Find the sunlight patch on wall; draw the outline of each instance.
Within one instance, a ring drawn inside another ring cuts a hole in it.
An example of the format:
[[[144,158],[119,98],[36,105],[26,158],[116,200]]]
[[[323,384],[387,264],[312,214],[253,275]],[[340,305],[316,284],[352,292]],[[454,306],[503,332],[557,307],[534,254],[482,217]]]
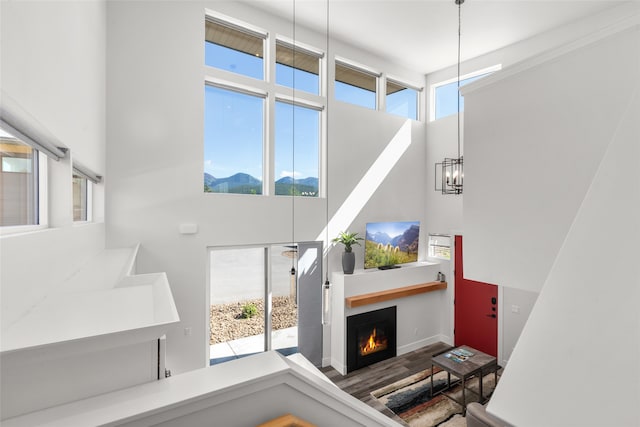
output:
[[[407,119],[402,126],[394,136],[389,143],[342,204],[316,239],[324,241],[325,255],[328,252],[329,244],[326,240],[328,228],[328,234],[330,239],[337,235],[341,231],[346,231],[356,217],[395,165],[411,144],[411,121]]]

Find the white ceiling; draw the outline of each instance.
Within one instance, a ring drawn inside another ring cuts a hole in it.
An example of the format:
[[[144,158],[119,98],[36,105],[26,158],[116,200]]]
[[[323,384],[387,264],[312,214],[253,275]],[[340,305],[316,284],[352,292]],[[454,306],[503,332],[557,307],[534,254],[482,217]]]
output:
[[[458,9],[453,0],[329,0],[329,29],[331,36],[425,74],[455,64],[457,60]],[[568,23],[619,5],[625,1],[606,0],[466,0],[462,7],[462,60],[472,58]],[[295,22],[325,33],[327,0],[246,0],[248,4],[291,19],[295,3]]]

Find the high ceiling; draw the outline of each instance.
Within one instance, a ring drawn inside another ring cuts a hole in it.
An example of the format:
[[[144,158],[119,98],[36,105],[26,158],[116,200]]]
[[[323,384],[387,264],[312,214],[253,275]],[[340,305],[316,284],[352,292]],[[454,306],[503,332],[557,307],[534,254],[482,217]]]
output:
[[[453,0],[329,0],[329,29],[331,36],[425,74],[455,64],[457,59],[457,43],[458,9]],[[626,2],[612,0],[467,0],[462,6],[462,60],[469,59],[528,38],[535,35]],[[326,13],[327,5],[326,0],[245,0],[251,5],[290,19],[295,5],[295,22],[324,33],[327,25]]]

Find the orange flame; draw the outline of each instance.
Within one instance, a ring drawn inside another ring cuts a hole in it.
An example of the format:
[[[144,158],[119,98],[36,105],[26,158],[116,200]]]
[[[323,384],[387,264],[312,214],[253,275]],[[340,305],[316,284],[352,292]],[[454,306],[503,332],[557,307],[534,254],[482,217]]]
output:
[[[375,328],[374,328],[368,339],[365,342],[361,349],[361,355],[366,355],[378,351],[386,349],[387,344],[387,340],[385,338],[381,339],[377,339],[377,332]]]

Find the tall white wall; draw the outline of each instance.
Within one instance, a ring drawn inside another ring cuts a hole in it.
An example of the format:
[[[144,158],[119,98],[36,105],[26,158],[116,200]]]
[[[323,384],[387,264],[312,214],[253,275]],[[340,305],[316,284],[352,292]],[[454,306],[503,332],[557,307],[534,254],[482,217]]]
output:
[[[465,273],[474,279],[494,283],[503,283],[526,290],[540,291],[612,136],[616,132],[637,81],[636,39],[625,34],[569,52],[537,66],[502,79],[499,84],[473,88],[465,93],[466,113],[465,130],[468,135],[465,150]],[[593,250],[597,253],[597,240],[603,237],[594,235]]]
[[[512,424],[524,426],[604,425],[633,426],[640,424],[640,414],[636,406],[640,400],[640,368],[637,363],[640,358],[640,272],[637,243],[640,238],[640,123],[640,91],[637,84],[629,87],[632,97],[624,101],[626,108],[621,112],[619,124],[551,270],[536,306],[490,403],[489,410]],[[635,40],[636,76],[640,69],[640,26],[624,35]],[[614,236],[612,244],[604,250],[593,250],[593,234]],[[606,366],[614,375],[603,372],[596,376],[598,390],[616,390],[612,392],[593,393],[593,376],[586,374],[595,366]],[[570,394],[564,387],[548,387],[551,378],[571,386]],[[601,350],[594,352],[594,341]],[[544,366],[544,376],[537,370]]]
[[[167,365],[175,372],[201,367],[206,363],[208,354],[207,247],[215,246],[278,243],[322,239],[327,219],[326,199],[299,198],[295,200],[295,219],[290,198],[203,193],[204,6],[276,33],[291,36],[292,24],[236,2],[108,2],[107,70],[108,91],[107,110],[107,173],[109,177],[107,199],[107,244],[111,247],[127,246],[135,242],[141,242],[137,268],[139,272],[166,271],[182,322],[169,333],[167,343]],[[355,197],[371,192],[364,202],[353,204],[330,231],[330,239],[342,228],[364,234],[365,222],[375,220],[421,220],[424,209],[424,125],[385,114],[329,100],[329,219],[333,218],[350,194],[399,132],[398,143],[404,149],[391,164],[384,164],[389,170],[382,180],[355,193]],[[341,56],[419,83],[423,77],[388,64],[359,50],[336,42],[330,51]],[[302,42],[324,49],[326,36],[296,29],[296,37]],[[182,235],[177,231],[180,223],[197,223],[200,229],[196,235]],[[330,271],[341,270],[337,248],[329,261]],[[356,255],[362,265],[362,248],[356,248]]]
[[[48,204],[49,218],[44,218],[51,228],[26,234],[3,235],[0,239],[0,260],[3,327],[14,320],[45,296],[56,285],[75,271],[91,256],[104,247],[103,185],[94,186],[94,224],[74,225],[72,203],[72,158],[99,174],[104,175],[105,167],[105,41],[106,10],[104,2],[4,2],[0,4],[1,26],[1,99],[4,107],[9,107],[30,127],[24,132],[34,129],[58,141],[69,149],[70,154],[64,159],[57,162],[48,159]]]
[[[628,21],[562,52],[555,52],[509,70],[465,91],[467,144],[465,152],[466,181],[464,210],[465,226],[465,272],[477,279],[507,283],[524,291],[541,291],[487,410],[514,425],[637,425],[640,421],[636,407],[640,397],[640,372],[636,363],[640,354],[640,319],[638,312],[640,276],[637,247],[640,212],[639,146],[640,88],[640,21],[637,12]],[[624,368],[622,375],[589,375],[593,367],[603,365],[616,369]],[[599,390],[617,390],[613,393],[593,393],[593,380]],[[549,386],[551,381],[560,381],[568,387]],[[594,341],[603,351],[594,352]]]

